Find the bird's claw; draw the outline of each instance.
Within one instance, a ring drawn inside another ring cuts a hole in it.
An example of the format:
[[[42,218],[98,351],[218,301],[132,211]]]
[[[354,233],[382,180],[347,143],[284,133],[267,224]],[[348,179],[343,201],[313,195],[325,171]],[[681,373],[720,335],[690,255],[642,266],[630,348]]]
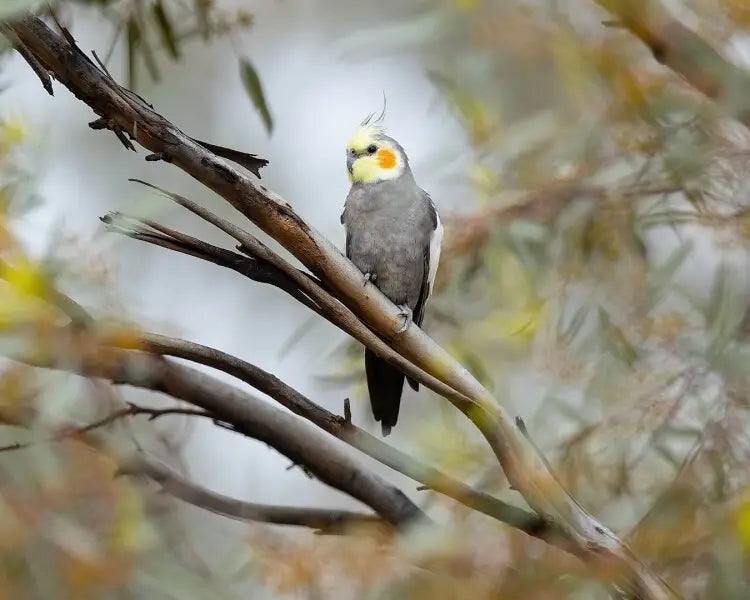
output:
[[[398,305],[399,311],[399,316],[404,317],[404,323],[400,328],[396,330],[395,334],[401,334],[407,331],[412,322],[413,318],[413,314],[411,308],[404,304],[402,305]]]
[[[374,283],[376,279],[376,274],[371,272],[368,272],[364,273],[364,281],[363,285],[365,286],[369,283]]]

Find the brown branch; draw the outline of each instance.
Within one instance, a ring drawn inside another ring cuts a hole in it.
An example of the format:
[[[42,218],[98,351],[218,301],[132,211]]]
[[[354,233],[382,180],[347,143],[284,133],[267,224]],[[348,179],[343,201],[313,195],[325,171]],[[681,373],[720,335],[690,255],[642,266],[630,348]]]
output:
[[[150,461],[142,453],[117,460],[118,474],[148,477],[160,485],[162,491],[195,506],[223,516],[239,520],[308,527],[318,530],[322,533],[345,533],[349,527],[364,524],[387,526],[385,522],[376,516],[349,511],[298,507],[283,507],[244,502],[210,491],[187,481],[165,465]],[[180,415],[216,418],[211,414],[202,410],[174,407],[161,409],[145,407],[130,403],[98,420],[83,426],[70,426],[62,428],[58,434],[40,441],[13,444],[0,447],[0,452],[19,450],[43,442],[59,442],[65,440],[79,439],[84,436],[124,418],[143,415],[152,420],[169,415]],[[31,422],[30,418],[16,420],[13,424],[26,427]]]
[[[710,98],[719,101],[731,115],[746,126],[750,128],[750,72],[730,62],[693,31],[686,27],[671,15],[658,0],[595,0],[595,2],[616,17],[618,24],[624,27],[643,42],[657,61],[682,76],[690,85]]]
[[[219,350],[191,342],[154,334],[142,333],[141,340],[144,349],[153,353],[184,359],[220,370],[241,380],[274,399],[287,409],[311,422],[328,433],[394,470],[423,484],[419,490],[431,490],[454,499],[468,507],[556,545],[569,552],[573,550],[569,539],[553,524],[537,516],[470,487],[458,480],[401,452],[356,426],[351,421],[334,414],[313,402],[278,378],[254,365]],[[205,411],[183,408],[154,409],[130,403],[128,407],[119,410],[91,424],[81,427],[65,429],[58,434],[42,441],[52,442],[76,436],[107,425],[121,418],[146,414],[150,420],[166,415],[177,414],[208,417],[216,420],[218,416]],[[109,335],[103,334],[102,343],[122,349],[126,346],[132,348],[132,340],[123,343],[123,337],[115,333]],[[26,442],[0,447],[0,453],[28,447],[39,442]]]
[[[320,314],[320,310],[299,288],[292,280],[281,271],[265,261],[218,247],[150,220],[133,218],[113,211],[100,219],[112,231],[134,239],[192,256],[232,270],[254,281],[272,285],[282,290],[313,311]]]
[[[37,76],[45,90],[49,95],[53,96],[54,94],[51,77],[48,72],[40,63],[33,54],[29,51],[15,34],[11,28],[0,22],[0,33],[6,36],[13,45],[18,53],[20,54]]]
[[[403,357],[369,329],[357,315],[322,286],[321,282],[296,268],[271,250],[251,234],[238,226],[214,214],[207,209],[184,197],[164,190],[141,180],[131,180],[153,188],[240,242],[238,249],[248,254],[253,258],[263,261],[285,275],[319,307],[316,312],[413,378],[439,394],[450,399],[464,410],[469,410],[474,403],[470,399]],[[359,287],[363,287],[361,281],[361,274],[359,280]]]
[[[92,344],[73,329],[46,332],[55,338],[40,339],[37,347],[18,350],[19,354],[7,353],[8,358],[34,366],[68,371],[87,376],[107,379],[113,383],[157,391],[201,408],[220,422],[230,424],[235,431],[268,444],[323,482],[366,504],[386,521],[401,529],[417,522],[426,522],[427,518],[421,510],[399,490],[378,476],[363,469],[346,453],[323,434],[301,419],[232,386],[189,367],[141,352],[107,348]],[[50,355],[49,348],[66,348],[63,356]],[[70,356],[70,348],[80,348],[80,356]]]
[[[344,417],[331,413],[273,375],[239,358],[216,349],[187,341],[154,334],[144,333],[142,337],[146,350],[160,354],[188,360],[214,368],[238,378],[263,393],[269,396],[294,413],[308,420],[330,434],[394,470],[424,485],[424,489],[429,489],[452,498],[472,509],[476,510],[532,535],[547,540],[570,552],[571,544],[565,534],[551,523],[535,515],[476,490],[438,470],[396,449],[353,424]],[[118,336],[112,338],[116,345]]]
[[[146,148],[169,161],[218,194],[289,251],[348,306],[348,312],[339,308],[336,297],[323,297],[314,281],[312,290],[305,288],[302,281],[294,281],[322,308],[336,315],[337,325],[355,330],[363,321],[387,340],[404,364],[399,367],[410,375],[419,370],[417,380],[446,397],[474,423],[492,448],[513,487],[521,493],[533,509],[565,529],[580,553],[593,567],[604,566],[632,598],[664,599],[675,595],[664,582],[632,554],[622,541],[583,509],[558,482],[508,414],[498,406],[491,394],[458,362],[414,325],[401,335],[394,335],[401,322],[398,309],[373,286],[362,286],[362,274],[332,244],[303,221],[285,201],[192,140],[134,94],[121,87],[87,58],[66,31],[61,38],[36,17],[28,16],[10,24],[17,37],[41,65],[103,118],[100,122],[123,138],[125,132]],[[362,488],[348,491],[360,499],[365,495],[370,506],[389,521],[402,524],[415,518],[415,509],[394,498],[395,490],[369,480],[366,494]],[[216,399],[199,372],[180,372],[177,385],[166,375],[160,385],[169,385],[169,393],[210,410]],[[328,441],[320,437],[320,448],[302,447],[291,438],[281,445],[295,457],[324,448]],[[388,353],[389,346],[368,338],[363,334],[356,337],[380,356]],[[235,412],[239,405],[222,405],[221,418],[242,416]],[[337,477],[318,464],[318,477],[341,484]],[[273,262],[280,257],[254,254],[256,249],[247,247],[250,253]],[[252,431],[259,437],[268,431],[258,430],[257,421]],[[395,364],[397,360],[389,355],[387,359]]]
[[[374,525],[387,526],[378,516],[350,511],[290,506],[266,505],[242,501],[225,496],[188,482],[167,466],[148,460],[140,455],[119,461],[118,473],[123,475],[147,477],[157,483],[163,491],[183,501],[222,516],[244,521],[264,522],[274,524],[309,527],[324,533],[344,533],[348,528],[363,525]]]

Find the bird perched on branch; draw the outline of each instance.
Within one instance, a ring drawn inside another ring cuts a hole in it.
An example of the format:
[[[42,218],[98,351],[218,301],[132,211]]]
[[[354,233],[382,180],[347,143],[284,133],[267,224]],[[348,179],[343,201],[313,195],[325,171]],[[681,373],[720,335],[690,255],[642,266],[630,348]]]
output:
[[[443,228],[432,200],[416,183],[403,148],[397,141],[386,135],[382,123],[384,112],[377,119],[367,118],[354,133],[347,145],[347,167],[352,184],[341,219],[346,231],[346,255],[363,273],[364,285],[375,284],[399,309],[404,322],[396,334],[405,332],[412,322],[421,326],[434,283],[441,247]],[[388,435],[397,422],[405,374],[370,352],[365,350],[365,368],[369,395],[374,418],[381,423],[383,436]],[[419,384],[409,379],[410,386],[416,391]]]

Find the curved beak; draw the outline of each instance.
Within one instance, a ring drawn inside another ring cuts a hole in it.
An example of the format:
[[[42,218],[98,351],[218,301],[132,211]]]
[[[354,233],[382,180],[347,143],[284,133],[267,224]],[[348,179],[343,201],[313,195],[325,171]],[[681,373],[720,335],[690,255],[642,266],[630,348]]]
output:
[[[347,153],[347,169],[350,175],[351,174],[352,174],[353,169],[353,165],[357,158],[358,157],[350,153]]]

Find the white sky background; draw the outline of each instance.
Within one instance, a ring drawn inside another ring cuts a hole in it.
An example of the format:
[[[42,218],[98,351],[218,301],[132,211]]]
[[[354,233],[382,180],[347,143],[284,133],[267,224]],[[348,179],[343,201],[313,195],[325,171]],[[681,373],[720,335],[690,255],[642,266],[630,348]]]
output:
[[[364,116],[381,108],[383,91],[388,96],[387,128],[406,147],[417,179],[443,211],[466,206],[472,196],[464,183],[467,162],[464,133],[425,76],[417,57],[383,55],[383,47],[359,49],[356,60],[345,59],[340,42],[360,27],[399,13],[401,2],[355,3],[296,1],[242,3],[256,15],[256,25],[239,39],[238,51],[252,60],[262,79],[276,125],[272,137],[266,136],[260,119],[241,86],[236,57],[228,41],[205,47],[200,40],[184,45],[181,65],[161,60],[162,80],[153,85],[142,68],[139,91],[164,115],[191,136],[257,153],[272,162],[262,173],[263,183],[281,194],[310,223],[343,248],[344,234],[339,219],[349,184],[345,170],[345,141]],[[321,322],[283,359],[278,351],[310,314],[282,292],[197,260],[104,232],[98,217],[111,210],[138,212],[155,210],[163,223],[221,244],[229,241],[180,209],[129,182],[128,177],[139,177],[198,201],[243,225],[240,215],[173,166],[144,162],[146,151],[126,152],[112,133],[94,132],[86,126],[96,115],[57,83],[54,98],[47,96],[27,66],[15,57],[3,70],[3,81],[11,87],[0,96],[0,114],[19,114],[32,125],[36,143],[27,160],[39,176],[39,189],[46,203],[17,223],[22,239],[35,254],[48,251],[55,232],[77,235],[91,254],[100,254],[116,268],[119,298],[128,306],[128,315],[148,330],[175,335],[225,350],[266,369],[338,413],[348,392],[322,383],[318,378],[340,369],[326,354],[345,338],[331,326]],[[290,461],[260,444],[198,420],[183,451],[193,479],[215,491],[258,502],[356,506],[317,481],[310,480],[297,469],[286,471]],[[103,55],[111,40],[109,26],[80,11],[70,25],[81,47]],[[237,529],[236,523],[192,509],[202,536],[222,536]],[[373,426],[367,400],[353,398],[354,417],[360,426]],[[116,52],[108,67],[116,78],[125,82],[124,54]],[[138,394],[140,403],[154,403],[150,396]],[[398,429],[390,439],[399,443]]]

